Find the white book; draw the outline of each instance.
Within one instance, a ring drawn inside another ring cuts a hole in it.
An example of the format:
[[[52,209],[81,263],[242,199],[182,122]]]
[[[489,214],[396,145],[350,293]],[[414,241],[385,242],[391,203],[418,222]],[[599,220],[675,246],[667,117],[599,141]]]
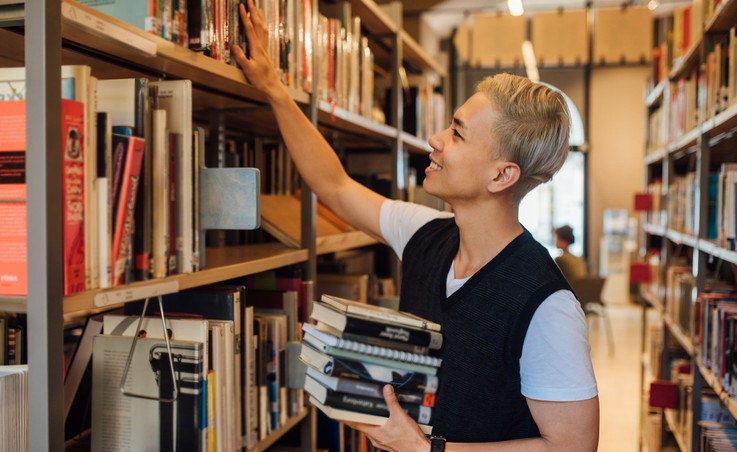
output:
[[[311,396],[310,401],[314,406],[323,412],[327,416],[332,419],[341,421],[362,423],[372,425],[382,425],[387,421],[386,417],[356,412],[327,406],[319,402],[318,400]],[[432,426],[423,424],[418,424],[424,434],[429,435],[432,433]]]
[[[441,328],[439,324],[425,319],[410,313],[390,309],[383,307],[360,302],[325,294],[322,294],[321,301],[340,312],[344,312],[357,317],[362,317],[378,321],[386,322],[434,331],[440,331]]]
[[[152,247],[153,259],[153,278],[162,278],[168,275],[169,221],[169,135],[166,125],[167,117],[166,110],[153,110],[153,157],[152,161],[153,169],[152,173],[153,185],[153,242]]]
[[[177,227],[178,273],[192,273],[194,264],[193,259],[193,248],[194,240],[192,227],[193,221],[193,196],[198,195],[193,192],[192,184],[188,181],[193,181],[192,116],[192,86],[190,80],[171,80],[153,82],[149,85],[158,87],[159,106],[167,111],[167,125],[170,132],[180,134],[182,138],[176,177],[177,183]]]

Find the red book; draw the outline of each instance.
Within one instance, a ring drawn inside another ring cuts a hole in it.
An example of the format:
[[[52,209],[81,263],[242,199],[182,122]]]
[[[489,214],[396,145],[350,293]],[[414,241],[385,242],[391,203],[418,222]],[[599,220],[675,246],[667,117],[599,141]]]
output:
[[[0,294],[8,296],[23,296],[27,294],[27,256],[26,247],[27,239],[26,216],[25,153],[26,145],[25,127],[26,119],[24,100],[0,102],[0,218],[4,218],[0,225]]]
[[[115,155],[119,155],[121,150],[125,156],[121,166],[120,187],[113,190],[117,192],[116,203],[113,207],[115,214],[115,219],[113,227],[113,252],[112,257],[113,279],[113,286],[126,283],[126,271],[131,262],[131,249],[130,242],[134,229],[134,216],[136,197],[145,145],[145,140],[141,138],[113,134]]]
[[[80,292],[85,290],[84,213],[84,150],[83,146],[84,134],[84,117],[85,105],[81,102],[63,99],[62,104],[62,142],[63,146],[62,179],[63,250],[64,268],[64,294],[68,295]]]

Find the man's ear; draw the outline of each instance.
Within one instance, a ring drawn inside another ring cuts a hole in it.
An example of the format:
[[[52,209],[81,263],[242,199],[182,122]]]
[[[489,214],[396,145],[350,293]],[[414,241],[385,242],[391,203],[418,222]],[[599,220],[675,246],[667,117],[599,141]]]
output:
[[[517,164],[510,162],[499,162],[499,166],[494,169],[497,173],[488,184],[487,189],[492,193],[498,193],[511,187],[519,181],[521,174],[521,170]]]

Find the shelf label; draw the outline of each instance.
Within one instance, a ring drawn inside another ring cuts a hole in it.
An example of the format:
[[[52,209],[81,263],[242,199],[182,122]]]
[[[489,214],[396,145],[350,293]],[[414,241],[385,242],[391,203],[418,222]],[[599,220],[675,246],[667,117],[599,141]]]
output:
[[[103,307],[115,304],[119,304],[137,300],[141,300],[147,298],[179,292],[179,280],[173,280],[171,281],[165,281],[157,283],[141,285],[140,287],[128,287],[115,290],[107,291],[96,294],[93,301],[95,307]]]

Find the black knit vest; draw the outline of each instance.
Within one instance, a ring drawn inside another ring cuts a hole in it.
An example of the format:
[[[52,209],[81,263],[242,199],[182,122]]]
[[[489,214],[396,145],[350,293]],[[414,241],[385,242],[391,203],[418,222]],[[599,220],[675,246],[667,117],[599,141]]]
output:
[[[443,360],[439,374],[440,384],[433,415],[433,433],[444,436],[450,442],[490,442],[541,436],[520,389],[519,361],[525,336],[534,312],[545,299],[557,290],[571,289],[546,249],[537,242],[526,229],[450,297],[446,298],[446,278],[459,245],[459,231],[453,218],[434,220],[424,226],[410,239],[403,253],[403,277],[400,308],[441,324],[445,344],[439,354]]]

